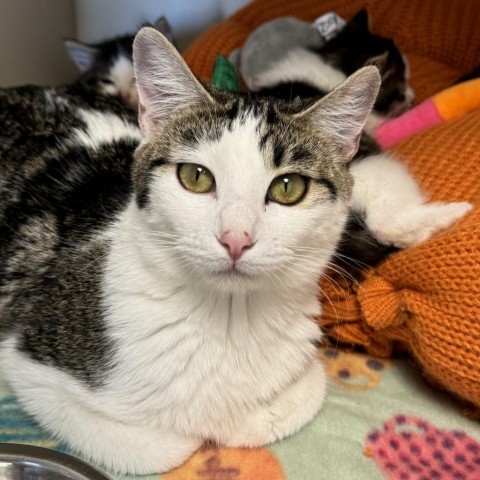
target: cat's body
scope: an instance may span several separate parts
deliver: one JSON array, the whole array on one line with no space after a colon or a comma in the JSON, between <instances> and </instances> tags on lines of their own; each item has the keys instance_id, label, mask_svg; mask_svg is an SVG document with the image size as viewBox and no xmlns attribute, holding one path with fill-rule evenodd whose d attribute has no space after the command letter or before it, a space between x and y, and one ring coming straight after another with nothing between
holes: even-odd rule
<instances>
[{"instance_id":1,"label":"cat's body","mask_svg":"<svg viewBox=\"0 0 480 480\"><path fill-rule=\"evenodd\" d=\"M17 162L13 155L0 157L0 313L2 338L0 359L2 370L25 409L47 429L83 455L116 471L140 474L167 470L181 463L207 439L231 446L259 446L293 434L314 417L325 399L325 375L315 350L322 335L314 318L320 314L316 282L330 260L340 238L352 203L380 218L378 235L390 233L365 188L371 186L368 174L354 187L347 163L356 152L356 141L375 98L380 78L372 66L359 72L328 96L309 107L303 102L283 103L264 98L203 89L174 50L154 29L142 29L136 40L136 73L140 96L140 130L128 117L75 105L61 94L49 101L54 119L68 112L73 119L60 139L48 131L42 140L48 147ZM437 206L431 209L446 227L468 210L468 205L452 204L448 216ZM442 227L426 222L431 230L415 230L416 240ZM381 168L375 184L383 187Z\"/></svg>"}]
</instances>

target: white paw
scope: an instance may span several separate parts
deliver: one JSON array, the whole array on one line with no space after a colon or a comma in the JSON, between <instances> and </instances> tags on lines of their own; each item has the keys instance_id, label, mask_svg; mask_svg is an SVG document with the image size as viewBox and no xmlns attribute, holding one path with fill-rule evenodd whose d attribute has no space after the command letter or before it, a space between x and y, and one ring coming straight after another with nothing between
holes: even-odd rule
<instances>
[{"instance_id":1,"label":"white paw","mask_svg":"<svg viewBox=\"0 0 480 480\"><path fill-rule=\"evenodd\" d=\"M437 202L437 203L409 206L397 213L393 212L388 217L384 215L365 219L367 225L376 239L382 244L394 246L398 248L405 248L420 244L430 238L439 231L449 227L462 217L472 209L472 205L467 202L461 202L447 203Z\"/></svg>"},{"instance_id":2,"label":"white paw","mask_svg":"<svg viewBox=\"0 0 480 480\"><path fill-rule=\"evenodd\" d=\"M192 438L184 437L171 433L158 432L138 429L131 429L132 437L123 439L118 437L116 447L114 442L110 449L105 445L103 449L99 449L95 452L89 452L89 457L96 463L102 464L111 471L119 473L135 475L158 474L172 469L184 463L201 445L202 441ZM79 450L85 455L85 451L81 447Z\"/></svg>"},{"instance_id":3,"label":"white paw","mask_svg":"<svg viewBox=\"0 0 480 480\"><path fill-rule=\"evenodd\" d=\"M326 378L323 365L316 359L307 372L295 383L282 392L269 404L258 408L249 414L245 420L232 435L226 443L226 446L235 447L259 447L273 442L295 433L313 419L323 404L325 398Z\"/></svg>"}]
</instances>

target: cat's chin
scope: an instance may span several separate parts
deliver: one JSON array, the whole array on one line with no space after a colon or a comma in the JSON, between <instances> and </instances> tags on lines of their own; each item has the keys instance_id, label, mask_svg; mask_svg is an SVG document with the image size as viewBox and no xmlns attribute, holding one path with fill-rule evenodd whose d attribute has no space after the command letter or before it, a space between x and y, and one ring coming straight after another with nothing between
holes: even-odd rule
<instances>
[{"instance_id":1,"label":"cat's chin","mask_svg":"<svg viewBox=\"0 0 480 480\"><path fill-rule=\"evenodd\" d=\"M258 284L260 279L258 275L251 273L239 268L225 268L227 269L218 270L210 274L210 282L215 284L215 286L221 290L228 291L251 288Z\"/></svg>"}]
</instances>

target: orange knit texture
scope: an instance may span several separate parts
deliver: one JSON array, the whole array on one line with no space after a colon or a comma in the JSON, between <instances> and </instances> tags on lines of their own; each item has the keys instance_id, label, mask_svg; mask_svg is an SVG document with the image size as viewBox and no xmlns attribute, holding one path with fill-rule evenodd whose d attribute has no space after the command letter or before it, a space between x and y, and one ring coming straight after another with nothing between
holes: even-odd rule
<instances>
[{"instance_id":1,"label":"orange knit texture","mask_svg":"<svg viewBox=\"0 0 480 480\"><path fill-rule=\"evenodd\" d=\"M390 356L396 345L406 346L412 353L429 379L480 408L480 207L480 111L476 110L460 118L425 131L395 146L391 152L407 164L432 201L471 201L475 206L474 211L452 227L419 246L394 254L377 268L364 272L365 278L360 284L340 277L333 272L321 282L323 307L323 314L319 321L331 341L362 346L371 353L383 356ZM195 74L208 81L216 54L227 54L241 46L251 31L264 22L278 16L293 15L309 21L332 9L347 19L362 8L367 8L371 17L372 30L381 35L393 38L410 59L411 83L419 102L448 87L457 77L480 65L480 42L473 41L480 30L480 2L476 0L412 0L406 2L392 0L257 0L226 21L215 26L198 39L185 53L185 57Z\"/></svg>"}]
</instances>

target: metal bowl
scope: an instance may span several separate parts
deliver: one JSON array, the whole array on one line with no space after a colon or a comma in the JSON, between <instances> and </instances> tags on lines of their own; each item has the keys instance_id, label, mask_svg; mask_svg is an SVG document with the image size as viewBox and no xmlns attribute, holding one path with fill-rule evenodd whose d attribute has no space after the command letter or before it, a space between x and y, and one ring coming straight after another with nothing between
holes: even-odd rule
<instances>
[{"instance_id":1,"label":"metal bowl","mask_svg":"<svg viewBox=\"0 0 480 480\"><path fill-rule=\"evenodd\" d=\"M0 443L0 480L113 480L97 469L83 461L70 455L46 448L20 444L6 443Z\"/></svg>"}]
</instances>

